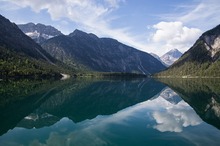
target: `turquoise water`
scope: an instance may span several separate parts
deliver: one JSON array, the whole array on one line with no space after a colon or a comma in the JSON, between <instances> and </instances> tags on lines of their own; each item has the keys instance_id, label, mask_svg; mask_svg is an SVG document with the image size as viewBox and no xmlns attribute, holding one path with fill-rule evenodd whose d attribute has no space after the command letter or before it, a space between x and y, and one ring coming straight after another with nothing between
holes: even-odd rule
<instances>
[{"instance_id":1,"label":"turquoise water","mask_svg":"<svg viewBox=\"0 0 220 146\"><path fill-rule=\"evenodd\" d=\"M204 145L216 146L220 145L219 114L219 96L213 92L207 93L207 97L214 100L213 102L205 101L206 105L203 110L201 102L196 106L194 102L190 102L187 98L192 99L196 96L192 97L187 97L183 89L174 91L169 87L157 81L150 79L143 79L129 80L122 79L118 80L76 80L45 83L31 83L27 82L15 83L1 83L7 88L2 88L1 92L0 113L1 118L0 141L0 146L91 146L144 146L165 145L169 146ZM197 91L199 97L200 96L199 91ZM8 100L5 100L6 96Z\"/></svg>"}]
</instances>

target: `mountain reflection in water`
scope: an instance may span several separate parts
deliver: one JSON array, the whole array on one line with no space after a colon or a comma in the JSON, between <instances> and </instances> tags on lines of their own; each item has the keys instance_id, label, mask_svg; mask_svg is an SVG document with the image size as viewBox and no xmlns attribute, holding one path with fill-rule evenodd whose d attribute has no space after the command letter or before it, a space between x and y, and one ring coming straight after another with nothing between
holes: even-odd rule
<instances>
[{"instance_id":1,"label":"mountain reflection in water","mask_svg":"<svg viewBox=\"0 0 220 146\"><path fill-rule=\"evenodd\" d=\"M128 146L139 145L177 145L181 146L188 145L209 145L216 146L220 144L219 140L220 132L218 129L218 112L219 107L217 87L213 86L208 88L213 90L205 90L200 86L193 83L178 82L173 83L169 79L169 83L164 81L169 87L157 81L150 79L141 79L129 80L125 79L111 80L77 80L73 80L45 83L46 84L33 83L26 92L25 95L19 96L21 90L17 89L10 95L6 89L2 95L7 96L9 100L2 100L0 105L0 116L4 116L3 122L5 127L1 126L0 146L11 145L27 145L31 146L40 145L61 145L66 146L75 145L79 146L112 145L117 146L124 145ZM199 89L189 90L191 84ZM23 85L22 90L26 89L23 82L17 85ZM216 128L206 123L213 124ZM12 107L19 107L19 110ZM14 98L16 94L18 98Z\"/></svg>"},{"instance_id":2,"label":"mountain reflection in water","mask_svg":"<svg viewBox=\"0 0 220 146\"><path fill-rule=\"evenodd\" d=\"M64 117L68 117L70 119L75 122L79 122L88 119L94 118L98 115L107 115L115 113L125 108L146 100L152 97L163 89L164 85L159 82L149 79L142 79L130 80L118 79L116 80L78 80L64 81L57 83L50 83L40 84L39 86L35 86L37 91L35 92L33 88L27 95L22 95L22 99L18 101L10 103L2 108L0 115L5 115L4 122L7 126L2 128L15 126L20 120L23 120L19 123L24 123L23 127L30 128L34 127L39 128L44 126L48 126L55 123ZM16 99L16 96L21 96L17 93L24 93L20 90L26 90L23 85L21 89L14 93L13 99ZM7 124L11 123L11 121L15 121L9 126ZM28 88L30 88L29 83L26 83ZM3 132L7 130L1 130Z\"/></svg>"},{"instance_id":3,"label":"mountain reflection in water","mask_svg":"<svg viewBox=\"0 0 220 146\"><path fill-rule=\"evenodd\" d=\"M189 104L204 121L211 124L219 129L220 129L220 79L161 79L161 81L165 83L171 88L185 101Z\"/></svg>"}]
</instances>

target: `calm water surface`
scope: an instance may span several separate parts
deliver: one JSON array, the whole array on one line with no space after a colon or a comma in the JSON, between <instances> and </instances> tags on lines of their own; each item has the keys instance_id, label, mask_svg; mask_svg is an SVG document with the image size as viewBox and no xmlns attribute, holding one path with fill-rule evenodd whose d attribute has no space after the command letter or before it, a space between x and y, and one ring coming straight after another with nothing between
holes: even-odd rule
<instances>
[{"instance_id":1,"label":"calm water surface","mask_svg":"<svg viewBox=\"0 0 220 146\"><path fill-rule=\"evenodd\" d=\"M107 79L105 80L75 80L51 82L29 81L6 82L1 82L0 113L0 146L100 146L158 146L166 145L169 146L184 146L188 145L205 146L220 146L220 93L218 81L193 81L189 80L173 81L164 81L168 86L158 81L150 79L141 79L127 80L123 79L111 80Z\"/></svg>"}]
</instances>

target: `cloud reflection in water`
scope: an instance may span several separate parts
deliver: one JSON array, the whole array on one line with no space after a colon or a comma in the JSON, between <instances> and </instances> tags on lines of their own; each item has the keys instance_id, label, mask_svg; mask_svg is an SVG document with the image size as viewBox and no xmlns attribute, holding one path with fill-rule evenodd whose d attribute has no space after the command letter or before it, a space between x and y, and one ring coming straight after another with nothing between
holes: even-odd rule
<instances>
[{"instance_id":1,"label":"cloud reflection in water","mask_svg":"<svg viewBox=\"0 0 220 146\"><path fill-rule=\"evenodd\" d=\"M167 100L166 101L167 97L165 99L163 92L157 97L159 98L157 98L152 101L155 107L161 107L158 109L159 108L155 109L152 113L152 116L156 121L157 124L153 126L153 127L161 132L168 132L166 131L173 132L182 132L183 128L183 127L194 126L198 125L202 123L202 121L198 115L196 113L187 103L182 100L176 104ZM168 92L166 91L169 90L169 92L174 92L174 93L168 95L174 95L176 96L175 92L171 90L170 89L166 89L164 92ZM169 99L172 99L172 97L169 97Z\"/></svg>"}]
</instances>

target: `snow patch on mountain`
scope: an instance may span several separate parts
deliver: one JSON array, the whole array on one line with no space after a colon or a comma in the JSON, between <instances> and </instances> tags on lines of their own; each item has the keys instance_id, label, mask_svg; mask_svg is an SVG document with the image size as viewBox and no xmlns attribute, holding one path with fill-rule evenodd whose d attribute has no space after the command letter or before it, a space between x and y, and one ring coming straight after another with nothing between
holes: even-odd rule
<instances>
[{"instance_id":1,"label":"snow patch on mountain","mask_svg":"<svg viewBox=\"0 0 220 146\"><path fill-rule=\"evenodd\" d=\"M33 32L29 32L25 33L25 34L33 39L35 39L39 37L40 35L41 34L36 31Z\"/></svg>"},{"instance_id":2,"label":"snow patch on mountain","mask_svg":"<svg viewBox=\"0 0 220 146\"><path fill-rule=\"evenodd\" d=\"M46 40L47 40L56 36L58 35L55 35L55 36L42 33L41 33L36 30L33 32L29 32L25 33L26 35L33 39L39 39L41 37Z\"/></svg>"},{"instance_id":3,"label":"snow patch on mountain","mask_svg":"<svg viewBox=\"0 0 220 146\"><path fill-rule=\"evenodd\" d=\"M39 24L29 23L27 24L22 24L17 26L25 33L25 34L33 39L38 43L40 44L44 42L44 41L59 35L62 35L62 33L58 30L55 28L51 26L47 26L43 24L37 23Z\"/></svg>"},{"instance_id":4,"label":"snow patch on mountain","mask_svg":"<svg viewBox=\"0 0 220 146\"><path fill-rule=\"evenodd\" d=\"M42 34L39 32L35 30L34 32L29 32L25 33L25 34L33 39L38 39L36 38L43 37L45 39L49 39L55 37L55 36L50 35L46 34Z\"/></svg>"}]
</instances>

